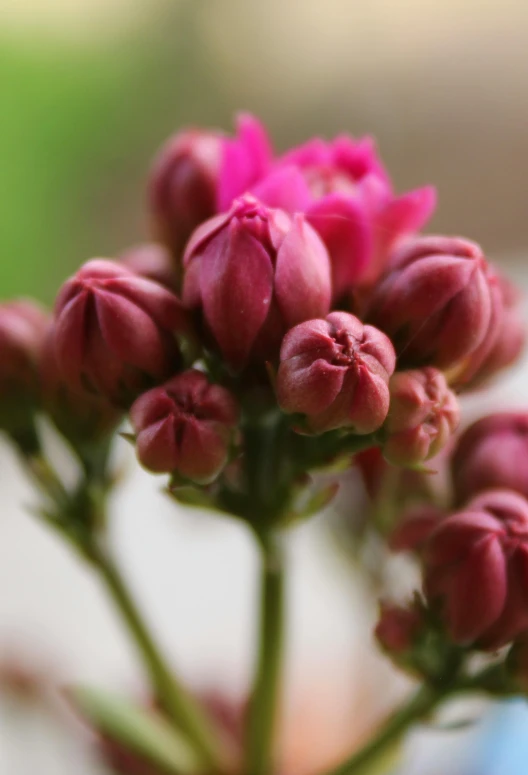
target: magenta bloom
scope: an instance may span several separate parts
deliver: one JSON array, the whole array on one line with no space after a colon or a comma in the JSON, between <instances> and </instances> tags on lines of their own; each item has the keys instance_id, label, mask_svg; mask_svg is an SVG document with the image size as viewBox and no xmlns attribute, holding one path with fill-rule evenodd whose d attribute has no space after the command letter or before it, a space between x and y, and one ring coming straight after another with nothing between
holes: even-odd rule
<instances>
[{"instance_id":1,"label":"magenta bloom","mask_svg":"<svg viewBox=\"0 0 528 775\"><path fill-rule=\"evenodd\" d=\"M47 313L34 302L27 300L18 300L0 304L0 428L15 431L24 428L39 401L38 372L38 363L48 323Z\"/></svg>"},{"instance_id":2,"label":"magenta bloom","mask_svg":"<svg viewBox=\"0 0 528 775\"><path fill-rule=\"evenodd\" d=\"M481 491L492 488L506 488L516 491L528 498L528 412L505 412L490 415L479 420L466 429L460 438L452 458L452 474L457 502L461 503Z\"/></svg>"},{"instance_id":3,"label":"magenta bloom","mask_svg":"<svg viewBox=\"0 0 528 775\"><path fill-rule=\"evenodd\" d=\"M522 496L507 490L492 490L473 499L462 511L443 520L431 535L425 550L425 592L431 604L439 608L450 636L455 643L462 645L474 643L483 648L493 650L506 644L528 628L528 502Z\"/></svg>"},{"instance_id":4,"label":"magenta bloom","mask_svg":"<svg viewBox=\"0 0 528 775\"><path fill-rule=\"evenodd\" d=\"M271 159L271 149L264 129L255 118L247 114L242 114L238 117L236 138L232 139L220 132L194 129L182 131L171 138L164 146L154 164L149 185L149 201L155 236L167 244L178 258L192 232L198 225L215 214L229 209L234 198L244 193L268 171Z\"/></svg>"},{"instance_id":5,"label":"magenta bloom","mask_svg":"<svg viewBox=\"0 0 528 775\"><path fill-rule=\"evenodd\" d=\"M145 468L157 473L175 473L197 482L206 482L215 478L227 461L229 444L237 421L238 411L236 402L231 393L221 386L210 384L206 376L197 370L189 370L173 378L162 386L152 389L143 395L133 404L130 414L132 424L137 435L137 452L139 460Z\"/></svg>"},{"instance_id":6,"label":"magenta bloom","mask_svg":"<svg viewBox=\"0 0 528 775\"><path fill-rule=\"evenodd\" d=\"M368 434L378 429L386 418L389 407L389 378L395 367L395 354L390 340L381 332L371 326L364 326L358 318L345 312L333 312L324 319L309 320L293 328L285 337L281 348L276 387L279 405L285 412L305 415L310 429L318 433L347 426L357 434Z\"/></svg>"},{"instance_id":7,"label":"magenta bloom","mask_svg":"<svg viewBox=\"0 0 528 775\"><path fill-rule=\"evenodd\" d=\"M434 457L445 445L458 426L460 413L456 396L448 387L445 377L440 371L431 367L418 370L394 373L389 383L391 400L389 413L384 427L388 435L383 447L384 456L395 465L415 465Z\"/></svg>"},{"instance_id":8,"label":"magenta bloom","mask_svg":"<svg viewBox=\"0 0 528 775\"><path fill-rule=\"evenodd\" d=\"M197 229L188 244L184 258L184 277L183 300L186 306L201 311L206 328L212 335L224 358L233 370L241 370L250 361L263 361L277 357L282 337L289 328L304 320L326 314L329 309L331 292L329 259L323 243L301 214L290 218L284 211L269 209L249 195L235 201L230 211L207 222Z\"/></svg>"},{"instance_id":9,"label":"magenta bloom","mask_svg":"<svg viewBox=\"0 0 528 775\"><path fill-rule=\"evenodd\" d=\"M66 383L73 389L99 393L116 404L125 405L139 393L154 383L167 378L181 367L182 360L177 339L186 329L186 319L178 298L159 284L141 277L118 263L101 259L95 259L87 263L65 283L58 295L55 307L55 344L57 361Z\"/></svg>"},{"instance_id":10,"label":"magenta bloom","mask_svg":"<svg viewBox=\"0 0 528 775\"><path fill-rule=\"evenodd\" d=\"M377 155L373 141L369 137L356 140L343 134L329 143L317 138L288 152L276 161L270 174L253 188L255 195L267 204L292 212L304 212L327 246L331 258L334 298L340 298L358 284L371 282L377 278L391 249L401 237L420 229L432 214L436 203L435 190L431 187L422 188L398 197L394 195L389 177Z\"/></svg>"},{"instance_id":11,"label":"magenta bloom","mask_svg":"<svg viewBox=\"0 0 528 775\"><path fill-rule=\"evenodd\" d=\"M493 307L498 298L492 296L487 264L479 246L463 238L431 236L411 239L394 255L387 273L374 292L368 313L368 320L392 337L401 366L410 367L432 365L445 369L460 363L483 343L487 337L495 337L492 325L494 320Z\"/></svg>"}]
</instances>

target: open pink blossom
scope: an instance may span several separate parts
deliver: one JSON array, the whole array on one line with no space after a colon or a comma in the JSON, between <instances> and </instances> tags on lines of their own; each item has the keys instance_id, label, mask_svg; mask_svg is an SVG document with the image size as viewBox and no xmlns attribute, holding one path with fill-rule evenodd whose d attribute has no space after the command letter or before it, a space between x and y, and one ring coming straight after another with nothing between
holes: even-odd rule
<instances>
[{"instance_id":1,"label":"open pink blossom","mask_svg":"<svg viewBox=\"0 0 528 775\"><path fill-rule=\"evenodd\" d=\"M339 299L357 285L371 282L377 278L391 250L401 237L420 229L430 217L436 204L435 190L431 187L420 188L398 197L394 194L390 179L378 156L372 139L368 137L356 140L347 135L342 135L329 142L316 138L286 153L275 162L269 175L254 186L253 191L264 202L291 212L304 212L308 220L320 234L329 251L332 267L334 297Z\"/></svg>"}]
</instances>

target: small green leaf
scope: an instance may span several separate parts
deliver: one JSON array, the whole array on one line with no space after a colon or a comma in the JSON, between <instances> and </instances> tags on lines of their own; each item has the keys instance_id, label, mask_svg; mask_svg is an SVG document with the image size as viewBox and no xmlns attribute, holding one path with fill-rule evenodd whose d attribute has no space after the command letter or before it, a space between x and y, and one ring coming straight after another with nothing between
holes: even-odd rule
<instances>
[{"instance_id":1,"label":"small green leaf","mask_svg":"<svg viewBox=\"0 0 528 775\"><path fill-rule=\"evenodd\" d=\"M75 704L95 728L139 755L170 775L185 775L199 771L199 762L185 738L175 730L158 713L143 708L123 698L106 691L87 687L75 687L72 693Z\"/></svg>"},{"instance_id":2,"label":"small green leaf","mask_svg":"<svg viewBox=\"0 0 528 775\"><path fill-rule=\"evenodd\" d=\"M118 435L133 446L135 446L136 440L136 435L132 433L126 432L119 432Z\"/></svg>"}]
</instances>

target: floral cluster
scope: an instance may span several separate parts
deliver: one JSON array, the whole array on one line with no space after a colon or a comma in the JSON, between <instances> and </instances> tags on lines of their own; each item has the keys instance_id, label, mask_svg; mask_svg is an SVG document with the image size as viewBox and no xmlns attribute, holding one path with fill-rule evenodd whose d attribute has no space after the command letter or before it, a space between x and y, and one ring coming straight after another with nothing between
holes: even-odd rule
<instances>
[{"instance_id":1,"label":"floral cluster","mask_svg":"<svg viewBox=\"0 0 528 775\"><path fill-rule=\"evenodd\" d=\"M89 476L127 414L138 461L151 472L169 475L169 492L180 501L210 506L244 519L267 547L270 535L329 501L336 489L315 492L310 509L298 505L317 487L316 470L339 463L342 470L359 464L374 500L387 470L406 469L406 498L421 490L420 506L383 533L391 547L414 552L423 570L423 587L409 607L384 603L376 635L386 650L429 681L444 671L448 653L458 655L457 670L471 650L492 651L515 642L508 664L521 665L528 679L528 415L494 415L478 422L454 442L460 418L458 394L480 388L519 357L524 341L516 291L475 242L459 237L421 234L437 203L431 186L398 195L371 139L340 136L329 142L317 139L277 155L260 123L249 114L239 117L236 136L194 128L173 136L158 154L149 177L147 201L154 242L127 250L115 259L97 258L86 262L60 289L51 315L30 301L7 302L0 307L0 423L27 459L41 451L36 416L44 412L72 447ZM421 495L430 459L452 466L453 493L448 504ZM92 559L96 556L89 527L78 517L61 525Z\"/></svg>"}]
</instances>

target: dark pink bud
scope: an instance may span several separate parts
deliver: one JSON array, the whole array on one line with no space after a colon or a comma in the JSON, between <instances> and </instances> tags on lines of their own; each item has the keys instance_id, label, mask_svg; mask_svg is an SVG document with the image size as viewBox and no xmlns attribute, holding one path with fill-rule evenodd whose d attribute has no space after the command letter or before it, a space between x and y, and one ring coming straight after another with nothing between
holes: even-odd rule
<instances>
[{"instance_id":1,"label":"dark pink bud","mask_svg":"<svg viewBox=\"0 0 528 775\"><path fill-rule=\"evenodd\" d=\"M508 490L492 490L473 499L464 510L443 520L432 534L425 549L425 592L431 604L439 608L451 638L457 644L464 645L476 642L479 647L493 650L506 644L528 628L528 502L521 496Z\"/></svg>"},{"instance_id":2,"label":"dark pink bud","mask_svg":"<svg viewBox=\"0 0 528 775\"><path fill-rule=\"evenodd\" d=\"M386 418L389 407L389 378L395 367L395 354L390 340L381 332L371 326L364 326L358 318L346 312L332 312L326 319L310 320L295 327L285 336L281 349L276 388L279 405L286 412L306 415L308 427L316 433L346 427L359 434L368 434L378 429Z\"/></svg>"},{"instance_id":3,"label":"dark pink bud","mask_svg":"<svg viewBox=\"0 0 528 775\"><path fill-rule=\"evenodd\" d=\"M448 387L444 375L435 368L428 367L418 370L394 373L390 381L390 409L384 426L387 436L383 448L384 455L392 464L414 466L436 455L445 445L458 426L460 413L456 396Z\"/></svg>"},{"instance_id":4,"label":"dark pink bud","mask_svg":"<svg viewBox=\"0 0 528 775\"><path fill-rule=\"evenodd\" d=\"M457 503L462 503L470 497L484 490L492 488L508 488L528 497L528 413L505 412L490 415L472 424L461 436L452 458L452 473Z\"/></svg>"},{"instance_id":5,"label":"dark pink bud","mask_svg":"<svg viewBox=\"0 0 528 775\"><path fill-rule=\"evenodd\" d=\"M380 607L380 616L374 633L377 640L383 650L395 656L401 656L411 651L423 627L423 618L420 611L414 607L405 607L383 602Z\"/></svg>"},{"instance_id":6,"label":"dark pink bud","mask_svg":"<svg viewBox=\"0 0 528 775\"><path fill-rule=\"evenodd\" d=\"M470 390L484 385L499 372L515 363L522 353L525 343L525 326L519 310L520 295L515 286L505 277L495 271L490 277L490 285L492 292L492 320L490 326L490 333L477 350L472 353L456 373L450 378L450 382L460 389Z\"/></svg>"},{"instance_id":7,"label":"dark pink bud","mask_svg":"<svg viewBox=\"0 0 528 775\"><path fill-rule=\"evenodd\" d=\"M439 524L444 514L439 508L432 504L424 503L413 507L406 511L391 534L389 540L389 548L395 552L405 551L414 552L420 552L434 530Z\"/></svg>"},{"instance_id":8,"label":"dark pink bud","mask_svg":"<svg viewBox=\"0 0 528 775\"><path fill-rule=\"evenodd\" d=\"M215 214L228 209L233 199L248 190L268 169L271 157L271 151L263 127L251 115L243 114L237 120L237 136L232 140L220 132L194 129L182 131L170 139L162 149L152 169L149 190L149 201L155 236L167 244L176 256L180 255L193 230L201 223Z\"/></svg>"},{"instance_id":9,"label":"dark pink bud","mask_svg":"<svg viewBox=\"0 0 528 775\"><path fill-rule=\"evenodd\" d=\"M277 356L282 335L299 322L328 313L331 295L329 258L321 240L301 215L291 217L284 212L266 207L251 196L246 196L234 202L230 212L210 220L196 230L187 247L184 258L185 269L183 299L186 306L201 310L206 328L210 331L224 358L232 369L240 370L249 362L269 360Z\"/></svg>"},{"instance_id":10,"label":"dark pink bud","mask_svg":"<svg viewBox=\"0 0 528 775\"><path fill-rule=\"evenodd\" d=\"M145 278L156 282L172 291L177 292L178 288L178 278L173 259L168 249L162 244L153 242L139 245L130 248L119 256L119 262L128 269Z\"/></svg>"},{"instance_id":11,"label":"dark pink bud","mask_svg":"<svg viewBox=\"0 0 528 775\"><path fill-rule=\"evenodd\" d=\"M42 407L61 434L76 447L80 447L101 441L115 429L121 418L121 413L103 397L86 392L72 391L65 383L57 364L53 327L49 327L39 363L39 372Z\"/></svg>"},{"instance_id":12,"label":"dark pink bud","mask_svg":"<svg viewBox=\"0 0 528 775\"><path fill-rule=\"evenodd\" d=\"M11 431L21 430L29 423L31 416L39 401L38 370L38 363L48 322L47 313L33 301L18 300L0 304L0 428Z\"/></svg>"},{"instance_id":13,"label":"dark pink bud","mask_svg":"<svg viewBox=\"0 0 528 775\"><path fill-rule=\"evenodd\" d=\"M118 263L101 259L95 259L85 264L77 273L65 283L58 295L55 307L55 343L57 362L67 384L73 389L99 393L118 405L128 405L137 394L157 381L161 381L180 369L182 361L177 337L186 331L186 319L178 298L159 284L141 277Z\"/></svg>"},{"instance_id":14,"label":"dark pink bud","mask_svg":"<svg viewBox=\"0 0 528 775\"><path fill-rule=\"evenodd\" d=\"M149 391L136 400L131 409L130 418L137 436L137 455L143 466L156 473L175 473L197 482L206 482L215 478L227 461L229 446L237 420L238 412L236 402L230 392L218 385L211 384L203 373L193 369L176 376L162 386Z\"/></svg>"},{"instance_id":15,"label":"dark pink bud","mask_svg":"<svg viewBox=\"0 0 528 775\"><path fill-rule=\"evenodd\" d=\"M486 261L478 245L462 238L430 236L416 238L407 242L394 256L387 273L374 291L368 313L369 321L387 333L394 343L400 364L406 367L433 365L443 369L452 367L478 348L489 334L492 321L492 294Z\"/></svg>"}]
</instances>

